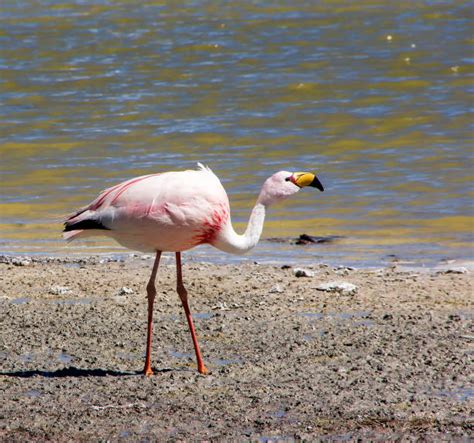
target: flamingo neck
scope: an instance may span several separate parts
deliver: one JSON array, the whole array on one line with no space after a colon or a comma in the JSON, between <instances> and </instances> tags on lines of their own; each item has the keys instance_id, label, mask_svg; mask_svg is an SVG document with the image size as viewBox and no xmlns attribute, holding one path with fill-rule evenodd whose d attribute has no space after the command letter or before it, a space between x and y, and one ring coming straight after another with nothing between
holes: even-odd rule
<instances>
[{"instance_id":1,"label":"flamingo neck","mask_svg":"<svg viewBox=\"0 0 474 443\"><path fill-rule=\"evenodd\" d=\"M223 228L219 236L213 244L215 247L225 252L236 254L244 254L254 247L258 242L262 233L265 216L265 206L262 204L257 202L251 213L247 227L243 235L237 234L233 228L229 217L227 224Z\"/></svg>"}]
</instances>

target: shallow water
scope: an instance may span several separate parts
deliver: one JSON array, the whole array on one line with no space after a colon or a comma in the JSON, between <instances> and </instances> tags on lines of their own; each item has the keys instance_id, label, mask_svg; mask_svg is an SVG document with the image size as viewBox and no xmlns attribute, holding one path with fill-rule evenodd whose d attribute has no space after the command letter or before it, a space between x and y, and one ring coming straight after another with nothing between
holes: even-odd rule
<instances>
[{"instance_id":1,"label":"shallow water","mask_svg":"<svg viewBox=\"0 0 474 443\"><path fill-rule=\"evenodd\" d=\"M9 301L12 304L23 304L28 303L32 300L28 297L19 297Z\"/></svg>"},{"instance_id":2,"label":"shallow water","mask_svg":"<svg viewBox=\"0 0 474 443\"><path fill-rule=\"evenodd\" d=\"M464 401L471 401L474 397L474 389L471 387L463 387L453 390L439 390L433 394L440 397L448 397L455 400L463 402Z\"/></svg>"},{"instance_id":3,"label":"shallow water","mask_svg":"<svg viewBox=\"0 0 474 443\"><path fill-rule=\"evenodd\" d=\"M308 189L270 211L264 237L293 237L303 234L344 236L333 244L308 247L264 243L251 257L260 261L297 260L372 264L395 257L427 264L445 258L471 258L473 237L472 128L470 93L472 89L472 37L468 24L472 11L468 1L384 2L367 0L359 2L279 2L275 4L248 2L191 2L183 6L147 1L132 5L128 2L5 1L0 6L0 152L1 158L0 253L52 254L84 254L121 251L114 243L98 240L65 246L60 237L62 216L91 201L100 190L126 178L152 172L194 167L197 160L210 165L221 178L229 194L237 228L242 230L263 180L276 170L315 170L326 188L325 194ZM205 249L191 255L221 261L223 256Z\"/></svg>"},{"instance_id":4,"label":"shallow water","mask_svg":"<svg viewBox=\"0 0 474 443\"><path fill-rule=\"evenodd\" d=\"M75 359L71 356L65 353L61 353L57 356L57 360L61 363L66 364L68 364Z\"/></svg>"}]
</instances>

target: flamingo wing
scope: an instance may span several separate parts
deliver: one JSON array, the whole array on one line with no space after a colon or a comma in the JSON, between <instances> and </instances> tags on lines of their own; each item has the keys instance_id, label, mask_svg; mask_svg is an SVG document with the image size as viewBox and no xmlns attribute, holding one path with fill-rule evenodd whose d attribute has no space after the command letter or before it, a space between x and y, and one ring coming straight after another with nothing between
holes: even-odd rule
<instances>
[{"instance_id":1,"label":"flamingo wing","mask_svg":"<svg viewBox=\"0 0 474 443\"><path fill-rule=\"evenodd\" d=\"M219 180L209 169L202 167L198 170L193 170L146 175L126 181L103 191L91 204L72 215L65 222L65 237L70 240L78 237L101 234L115 238L118 242L129 248L146 251L182 251L202 243L211 242L220 228L229 216L229 204L227 195Z\"/></svg>"}]
</instances>

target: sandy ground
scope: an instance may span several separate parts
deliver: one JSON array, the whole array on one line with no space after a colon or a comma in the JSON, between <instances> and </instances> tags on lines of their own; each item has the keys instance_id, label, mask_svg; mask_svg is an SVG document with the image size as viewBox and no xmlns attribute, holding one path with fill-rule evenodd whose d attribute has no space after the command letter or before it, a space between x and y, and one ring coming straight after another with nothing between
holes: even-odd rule
<instances>
[{"instance_id":1,"label":"sandy ground","mask_svg":"<svg viewBox=\"0 0 474 443\"><path fill-rule=\"evenodd\" d=\"M472 426L473 389L470 378L474 333L472 326L472 273L403 272L395 268L375 270L334 269L324 265L314 265L312 277L296 277L291 267L250 264L226 266L193 263L184 265L184 273L202 351L211 376L197 374L191 340L175 288L175 267L170 265L161 266L157 283L153 361L156 374L148 379L140 374L144 361L146 325L146 301L144 289L153 261L136 258L120 262L94 258L74 261L45 259L34 262L3 258L0 264L1 372L0 440L7 441L200 441L205 440L272 441L378 439L468 441L474 436ZM317 291L320 284L335 281L349 282L358 286L356 294Z\"/></svg>"}]
</instances>

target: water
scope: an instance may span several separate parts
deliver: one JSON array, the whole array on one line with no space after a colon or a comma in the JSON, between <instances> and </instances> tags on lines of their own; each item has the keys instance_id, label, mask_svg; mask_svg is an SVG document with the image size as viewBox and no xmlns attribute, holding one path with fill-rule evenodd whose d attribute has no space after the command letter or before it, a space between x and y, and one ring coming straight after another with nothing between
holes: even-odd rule
<instances>
[{"instance_id":1,"label":"water","mask_svg":"<svg viewBox=\"0 0 474 443\"><path fill-rule=\"evenodd\" d=\"M11 302L9 303L17 305L29 303L32 300L28 297L19 297L9 301Z\"/></svg>"},{"instance_id":2,"label":"water","mask_svg":"<svg viewBox=\"0 0 474 443\"><path fill-rule=\"evenodd\" d=\"M1 156L0 253L69 254L114 253L122 250L111 241L97 240L65 246L60 237L62 217L92 200L99 190L130 177L153 172L194 167L197 160L209 165L220 177L229 193L236 229L242 230L263 180L278 169L315 171L327 189L325 193L307 189L270 211L263 237L295 237L301 234L344 236L333 244L304 247L263 243L251 257L260 260L298 260L374 264L396 258L430 264L444 258L471 258L473 234L472 123L470 94L473 88L472 37L469 26L472 10L468 1L383 2L370 0L357 2L218 2L194 1L185 3L84 1L5 1L0 6L0 152ZM190 256L225 259L205 248Z\"/></svg>"}]
</instances>

